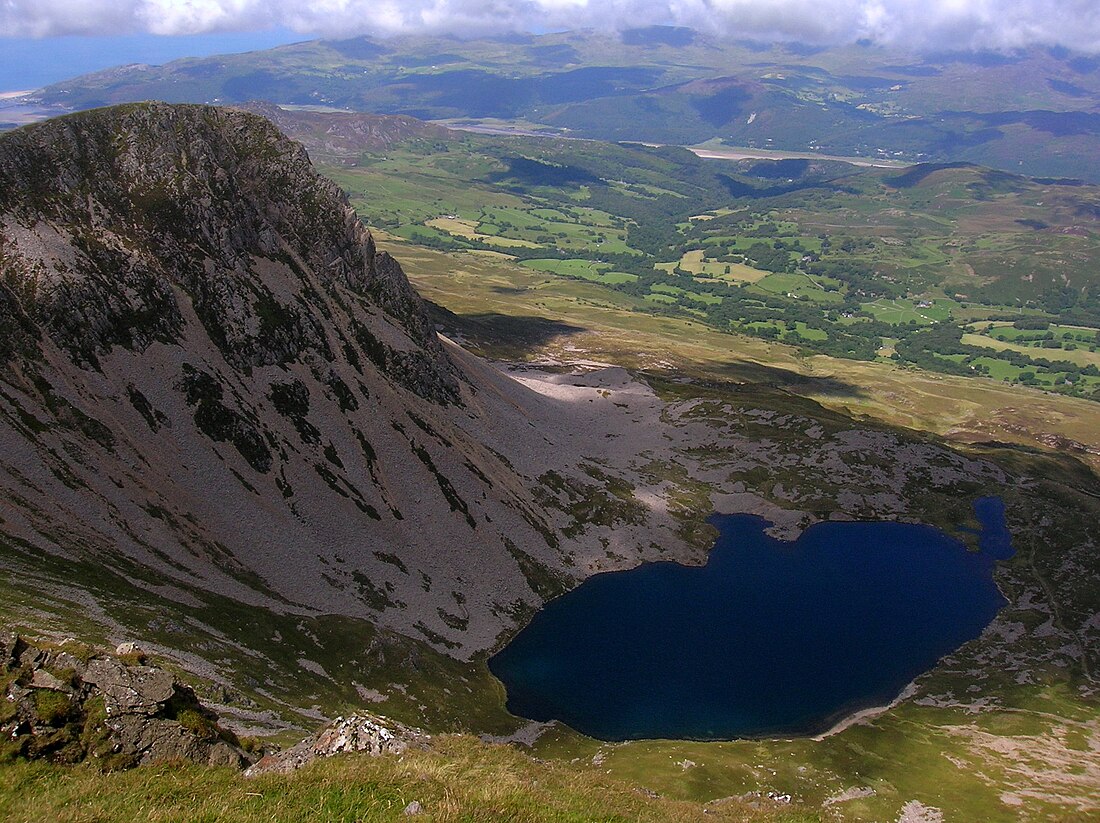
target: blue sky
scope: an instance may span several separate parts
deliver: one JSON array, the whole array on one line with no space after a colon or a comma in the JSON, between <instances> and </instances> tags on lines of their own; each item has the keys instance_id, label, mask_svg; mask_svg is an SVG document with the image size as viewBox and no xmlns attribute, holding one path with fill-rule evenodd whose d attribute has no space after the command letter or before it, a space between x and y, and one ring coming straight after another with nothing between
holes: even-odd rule
<instances>
[{"instance_id":1,"label":"blue sky","mask_svg":"<svg viewBox=\"0 0 1100 823\"><path fill-rule=\"evenodd\" d=\"M307 39L301 34L284 29L260 31L168 36L139 33L120 35L0 38L0 92L33 89L89 72L128 63L161 64L184 56L203 56L263 49Z\"/></svg>"}]
</instances>

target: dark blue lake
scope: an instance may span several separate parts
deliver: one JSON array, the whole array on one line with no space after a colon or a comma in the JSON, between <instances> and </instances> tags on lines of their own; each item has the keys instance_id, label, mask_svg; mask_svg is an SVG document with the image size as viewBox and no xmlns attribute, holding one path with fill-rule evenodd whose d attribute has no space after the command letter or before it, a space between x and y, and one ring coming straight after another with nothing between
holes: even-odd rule
<instances>
[{"instance_id":1,"label":"dark blue lake","mask_svg":"<svg viewBox=\"0 0 1100 823\"><path fill-rule=\"evenodd\" d=\"M720 739L821 733L850 712L892 701L913 678L932 667L938 659L979 635L1005 602L992 580L994 561L1012 556L1001 500L987 497L975 503L981 551L968 551L960 542L929 526L886 522L826 522L811 527L793 544L766 536L767 520L749 515L719 515L711 519L721 534L705 568L654 562L629 571L598 575L546 606L512 642L488 661L491 671L507 686L509 711L534 720L559 720L580 732L605 740L652 738Z\"/></svg>"}]
</instances>

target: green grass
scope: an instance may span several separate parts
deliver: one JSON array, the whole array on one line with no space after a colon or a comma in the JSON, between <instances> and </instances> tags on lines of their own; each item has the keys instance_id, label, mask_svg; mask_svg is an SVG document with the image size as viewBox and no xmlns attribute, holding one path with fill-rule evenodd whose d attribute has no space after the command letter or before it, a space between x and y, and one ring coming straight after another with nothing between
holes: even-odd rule
<instances>
[{"instance_id":1,"label":"green grass","mask_svg":"<svg viewBox=\"0 0 1100 823\"><path fill-rule=\"evenodd\" d=\"M1017 329L1010 325L997 324L988 334L995 339L1012 342L1039 341L1045 339L1048 333L1056 340L1076 342L1087 344L1097 342L1097 330L1086 327L1051 324L1045 329L1040 330L1030 329Z\"/></svg>"},{"instance_id":2,"label":"green grass","mask_svg":"<svg viewBox=\"0 0 1100 823\"><path fill-rule=\"evenodd\" d=\"M441 731L489 730L502 735L514 731L521 722L504 711L502 689L482 659L466 663L452 659L420 641L394 634L361 619L327 615L303 617L260 610L196 587L188 589L193 605L162 600L145 585L157 581L156 575L120 557L104 560L61 560L10 542L0 542L7 567L0 571L0 623L25 630L32 637L41 629L25 617L32 608L50 610L52 627L97 646L107 645L105 624L122 627L131 636L176 649L202 649L208 659L217 659L220 676L242 688L254 681L257 653L264 659L265 694L254 696L260 706L300 729L311 728L316 721L294 709L312 707L334 716L362 705L355 682L388 696L374 708L395 719ZM65 594L79 578L84 600L70 600ZM209 683L189 675L188 679L202 696ZM302 659L316 663L328 677L302 667ZM87 597L97 604L98 620L88 616Z\"/></svg>"},{"instance_id":3,"label":"green grass","mask_svg":"<svg viewBox=\"0 0 1100 823\"><path fill-rule=\"evenodd\" d=\"M1052 361L1067 361L1083 366L1094 365L1100 367L1100 352L1089 351L1088 347L1079 348L1068 350L1061 348L1048 348L1011 342L997 335L973 334L963 334L962 342L966 344L989 348L998 351L1008 350L1021 353L1033 358L1048 359Z\"/></svg>"},{"instance_id":4,"label":"green grass","mask_svg":"<svg viewBox=\"0 0 1100 823\"><path fill-rule=\"evenodd\" d=\"M613 776L643 785L665 796L706 802L715 798L756 793L790 794L796 803L818 808L848 788L873 788L873 795L830 807L830 812L847 821L897 820L905 804L915 800L943 811L946 820L1015 821L1021 819L1090 819L1088 809L1098 810L1088 798L1089 777L1074 778L1074 763L1083 756L1095 763L1096 749L1082 741L1097 729L1095 718L1078 721L1073 698L1067 703L1038 704L1035 710L1005 711L972 717L963 711L906 705L866 723L822 739L754 740L704 743L688 741L637 741L611 745L579 737L565 730L544 738L534 749L539 756L553 759L598 758ZM1033 762L1029 748L1049 759L1049 774L1029 773L1026 765ZM983 745L981 735L992 735L1016 755L1000 756ZM1008 795L1020 796L1020 806L1007 802Z\"/></svg>"},{"instance_id":5,"label":"green grass","mask_svg":"<svg viewBox=\"0 0 1100 823\"><path fill-rule=\"evenodd\" d=\"M89 767L65 767L36 763L0 764L0 821L67 823L106 821L254 823L258 821L368 823L407 820L403 810L414 801L422 806L422 820L449 823L512 821L519 823L559 823L653 821L813 821L821 818L803 808L753 807L749 803L733 801L704 809L699 803L653 797L592 767L540 763L508 747L487 745L467 736L436 739L429 751L409 751L401 756L346 755L320 761L289 775L273 775L247 780L229 769L171 764L106 774Z\"/></svg>"},{"instance_id":6,"label":"green grass","mask_svg":"<svg viewBox=\"0 0 1100 823\"><path fill-rule=\"evenodd\" d=\"M954 301L942 300L923 300L915 298L905 299L881 299L862 304L861 308L873 315L876 320L895 325L903 325L913 323L920 325L928 325L946 320L950 317ZM931 303L932 305L921 305L921 303Z\"/></svg>"},{"instance_id":7,"label":"green grass","mask_svg":"<svg viewBox=\"0 0 1100 823\"><path fill-rule=\"evenodd\" d=\"M528 259L521 264L534 270L595 280L610 266L581 259L568 259L564 260L552 259Z\"/></svg>"},{"instance_id":8,"label":"green grass","mask_svg":"<svg viewBox=\"0 0 1100 823\"><path fill-rule=\"evenodd\" d=\"M396 227L400 225L417 224L449 213L478 214L488 205L507 206L522 206L523 200L509 193L470 187L462 177L446 174L429 174L417 166L413 157L404 162L351 169L325 169L351 196L352 205L360 212L370 215L369 220L376 225Z\"/></svg>"},{"instance_id":9,"label":"green grass","mask_svg":"<svg viewBox=\"0 0 1100 823\"><path fill-rule=\"evenodd\" d=\"M663 283L657 283L651 287L651 294L647 296L647 299L660 295L666 295L677 297L684 295L688 295L691 299L707 304L716 305L721 303L721 298L710 294L689 291L683 288Z\"/></svg>"},{"instance_id":10,"label":"green grass","mask_svg":"<svg viewBox=\"0 0 1100 823\"><path fill-rule=\"evenodd\" d=\"M771 323L804 325L813 306L845 308L826 317L834 328L801 336L802 349L841 357L872 358L879 352L934 371L959 371L953 351L933 352L906 345L906 337L936 323L1009 322L1022 314L1056 320L1059 309L1042 310L1051 290L1071 286L1077 296L1099 288L1100 248L1092 237L1078 236L1063 216L1091 198L1091 190L1072 191L1033 182L1006 182L975 168L941 170L911 189L891 185L898 171L871 170L842 174L839 188L794 190L778 198L733 199L714 176L716 164L668 152L592 142L467 136L445 141L411 140L362 157L362 167L334 172L364 217L394 234L447 247L479 243L524 258L541 248L565 251L575 262L540 260L535 266L618 290L642 280L642 289L629 289L631 300L607 294L601 300L680 313L724 329L758 330L766 336ZM550 186L537 178L499 177L517 157L584 172L584 185ZM1068 318L1080 315L1068 359L1083 367L1093 362L1084 339L1100 327L1100 310L1092 303L1078 307L1054 328L1074 329ZM654 287L652 269L673 273L678 268L698 278L694 286L675 283L695 296L678 306L658 295L674 293ZM1046 384L1062 392L1092 398L1092 380L1081 378L1072 385ZM763 268L799 267L794 273L770 273ZM872 322L842 316L864 310ZM755 245L753 265L739 260ZM1039 234L1033 226L1044 223L1053 230Z\"/></svg>"},{"instance_id":11,"label":"green grass","mask_svg":"<svg viewBox=\"0 0 1100 823\"><path fill-rule=\"evenodd\" d=\"M595 279L599 282L610 284L618 284L634 282L638 281L638 275L626 272L611 271L598 274Z\"/></svg>"},{"instance_id":12,"label":"green grass","mask_svg":"<svg viewBox=\"0 0 1100 823\"><path fill-rule=\"evenodd\" d=\"M607 271L609 264L599 263L581 259L530 259L522 262L523 265L534 270L576 278L598 283L613 285L634 282L638 280L638 276L629 272Z\"/></svg>"},{"instance_id":13,"label":"green grass","mask_svg":"<svg viewBox=\"0 0 1100 823\"><path fill-rule=\"evenodd\" d=\"M734 282L755 282L766 277L768 273L740 263L726 263L705 256L705 251L696 249L684 252L678 264L682 270L704 277L727 280ZM669 272L674 267L669 267Z\"/></svg>"},{"instance_id":14,"label":"green grass","mask_svg":"<svg viewBox=\"0 0 1100 823\"><path fill-rule=\"evenodd\" d=\"M843 295L839 289L840 284L823 277L813 277L799 273L773 273L749 287L750 291L780 295L786 295L823 304L838 304L843 302Z\"/></svg>"},{"instance_id":15,"label":"green grass","mask_svg":"<svg viewBox=\"0 0 1100 823\"><path fill-rule=\"evenodd\" d=\"M559 209L525 208L486 209L480 216L479 231L485 234L542 245L551 245L568 250L600 250L606 252L630 252L625 242L625 231L612 226L612 216L594 209L570 209L567 213Z\"/></svg>"},{"instance_id":16,"label":"green grass","mask_svg":"<svg viewBox=\"0 0 1100 823\"><path fill-rule=\"evenodd\" d=\"M828 333L821 329L808 327L804 322L799 321L794 324L794 330L802 337L811 340L822 340L827 339Z\"/></svg>"},{"instance_id":17,"label":"green grass","mask_svg":"<svg viewBox=\"0 0 1100 823\"><path fill-rule=\"evenodd\" d=\"M993 439L1046 449L1054 419L1061 434L1100 451L1100 427L1096 421L1096 408L1091 402L1046 394L992 380L930 374L896 366L797 354L794 349L771 342L722 333L691 318L639 313L640 298L608 290L595 283L561 279L508 261L463 255L454 256L403 244L388 244L386 248L397 256L421 293L460 315L476 316L486 312L527 317L540 317L566 323L579 330L567 336L538 343L554 357L574 357L562 347L575 345L591 357L643 369L651 357L672 363L673 368L710 380L726 380L739 363L765 363L791 377L783 383L796 392L808 394L829 408L842 409L901 426L978 441ZM532 339L498 339L479 350L494 357L529 358ZM851 388L845 391L816 391L814 379L825 376ZM840 321L858 325L869 321L849 317ZM1085 453L1083 459L1100 468L1100 461Z\"/></svg>"},{"instance_id":18,"label":"green grass","mask_svg":"<svg viewBox=\"0 0 1100 823\"><path fill-rule=\"evenodd\" d=\"M982 365L988 368L990 377L996 380L1002 380L1013 381L1017 380L1024 369L1008 362L1003 360L991 357L977 357L972 362L976 365Z\"/></svg>"}]
</instances>

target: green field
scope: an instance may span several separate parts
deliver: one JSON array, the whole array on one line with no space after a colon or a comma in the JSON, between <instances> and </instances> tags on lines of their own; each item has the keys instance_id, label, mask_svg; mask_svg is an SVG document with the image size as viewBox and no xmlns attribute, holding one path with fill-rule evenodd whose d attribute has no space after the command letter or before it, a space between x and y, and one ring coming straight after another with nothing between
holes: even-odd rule
<instances>
[{"instance_id":1,"label":"green field","mask_svg":"<svg viewBox=\"0 0 1100 823\"><path fill-rule=\"evenodd\" d=\"M844 302L844 297L839 290L839 281L817 278L804 274L783 274L773 273L754 284L752 289L775 295L784 295L793 299L805 299L816 303L837 304Z\"/></svg>"},{"instance_id":2,"label":"green field","mask_svg":"<svg viewBox=\"0 0 1100 823\"><path fill-rule=\"evenodd\" d=\"M674 295L657 292L652 292L644 296L644 299L649 302L670 305L674 305L677 303L677 299Z\"/></svg>"},{"instance_id":3,"label":"green field","mask_svg":"<svg viewBox=\"0 0 1100 823\"><path fill-rule=\"evenodd\" d=\"M672 271L678 265L680 269L697 276L739 283L754 283L768 276L768 272L741 263L729 262L722 262L705 256L706 252L702 250L685 251L677 265L659 264L668 271Z\"/></svg>"},{"instance_id":4,"label":"green field","mask_svg":"<svg viewBox=\"0 0 1100 823\"><path fill-rule=\"evenodd\" d=\"M926 171L915 186L894 186L899 171L835 169L837 189L822 188L820 179L790 182L781 196L730 196L717 172L736 175L746 192L767 191L767 183L742 174L756 164L704 161L684 151L588 142L464 135L450 142L409 140L336 175L367 222L412 242L445 251L500 251L546 273L598 283L609 291L604 300L634 299L639 311L678 311L717 329L790 340L810 352L868 361L885 357L934 371L1013 381L1034 374L1034 384L1064 393L1093 397L1092 356L1100 321L1100 246L1093 237L1051 233L1040 248L1031 224L1051 215L1034 204L1043 198L1067 206L1090 199L1092 191L1024 181L1007 185L974 167ZM1019 317L1051 323L1041 334L1011 327ZM974 197L990 184L1006 188L996 201ZM1004 362L990 367L985 358Z\"/></svg>"},{"instance_id":5,"label":"green field","mask_svg":"<svg viewBox=\"0 0 1100 823\"><path fill-rule=\"evenodd\" d=\"M650 294L646 297L652 297L664 295L669 295L677 297L686 295L692 299L705 304L713 305L721 303L721 298L716 296L702 293L692 292L681 287L662 283L658 283L650 286Z\"/></svg>"},{"instance_id":6,"label":"green field","mask_svg":"<svg viewBox=\"0 0 1100 823\"><path fill-rule=\"evenodd\" d=\"M1036 342L1050 339L1096 345L1100 340L1097 330L1088 327L1072 326L1062 326L1055 324L1049 324L1045 330L1031 329L1020 329L1007 325L996 325L988 334L995 339L1017 343L1026 342Z\"/></svg>"},{"instance_id":7,"label":"green field","mask_svg":"<svg viewBox=\"0 0 1100 823\"><path fill-rule=\"evenodd\" d=\"M597 279L602 272L608 268L607 264L602 264L587 260L577 259L530 259L523 261L523 265L536 270L589 279Z\"/></svg>"},{"instance_id":8,"label":"green field","mask_svg":"<svg viewBox=\"0 0 1100 823\"><path fill-rule=\"evenodd\" d=\"M948 320L951 316L953 301L943 300L897 299L883 299L862 304L862 308L877 320L894 325L910 324L929 325Z\"/></svg>"},{"instance_id":9,"label":"green field","mask_svg":"<svg viewBox=\"0 0 1100 823\"><path fill-rule=\"evenodd\" d=\"M607 271L608 265L580 259L529 259L523 261L523 265L536 270L565 276L578 278L608 285L616 285L635 282L639 276L627 272Z\"/></svg>"},{"instance_id":10,"label":"green field","mask_svg":"<svg viewBox=\"0 0 1100 823\"><path fill-rule=\"evenodd\" d=\"M1014 343L999 336L972 334L964 334L962 338L963 343L981 347L987 347L996 351L1014 351L1024 355L1035 357L1045 357L1058 360L1065 360L1083 366L1095 365L1100 368L1100 351L1090 351L1089 347L1071 349L1042 347L1038 346Z\"/></svg>"}]
</instances>

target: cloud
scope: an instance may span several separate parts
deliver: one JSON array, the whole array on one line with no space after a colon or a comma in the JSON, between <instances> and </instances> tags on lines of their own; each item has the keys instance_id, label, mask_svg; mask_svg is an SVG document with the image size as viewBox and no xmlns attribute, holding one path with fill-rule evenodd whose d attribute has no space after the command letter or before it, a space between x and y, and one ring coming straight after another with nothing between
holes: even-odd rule
<instances>
[{"instance_id":1,"label":"cloud","mask_svg":"<svg viewBox=\"0 0 1100 823\"><path fill-rule=\"evenodd\" d=\"M569 28L622 29L655 24L685 25L722 35L839 44L863 39L923 49L985 48L1006 49L1036 44L1059 45L1086 52L1100 52L1100 4L1093 0L0 0L0 36L35 37L69 34L112 34L145 32L164 35L253 30L280 26L308 35L331 36L451 33L470 35Z\"/></svg>"}]
</instances>

